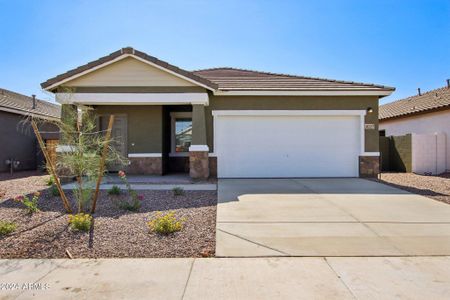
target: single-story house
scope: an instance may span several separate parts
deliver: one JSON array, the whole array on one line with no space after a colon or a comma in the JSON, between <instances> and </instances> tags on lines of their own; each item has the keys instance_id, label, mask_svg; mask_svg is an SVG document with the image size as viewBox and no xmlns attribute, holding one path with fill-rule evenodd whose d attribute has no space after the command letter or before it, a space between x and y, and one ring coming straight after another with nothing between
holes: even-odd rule
<instances>
[{"instance_id":1,"label":"single-story house","mask_svg":"<svg viewBox=\"0 0 450 300\"><path fill-rule=\"evenodd\" d=\"M113 135L124 146L119 150L131 160L127 172L139 174L165 174L171 172L189 172L192 178L205 178L212 175L221 178L333 177L347 177L372 176L378 173L379 155L378 130L378 98L392 94L394 88L381 85L262 72L232 68L216 68L193 71L187 71L142 52L128 47L45 81L41 85L45 90L55 93L57 101L63 105L63 109L73 109L75 105L91 106L100 118L100 128L105 129L108 115L114 114L116 118Z\"/></svg>"},{"instance_id":2,"label":"single-story house","mask_svg":"<svg viewBox=\"0 0 450 300\"><path fill-rule=\"evenodd\" d=\"M413 159L424 166L417 165L412 171L423 169L427 173L440 173L439 171L434 172L435 169L443 171L450 170L450 146L449 142L450 132L450 80L447 80L446 86L423 93L419 90L419 94L403 99L398 100L387 104L381 105L379 109L379 126L382 133L387 136L399 136L409 134L413 134ZM428 170L430 164L424 161L431 160L438 160L438 165Z\"/></svg>"},{"instance_id":3,"label":"single-story house","mask_svg":"<svg viewBox=\"0 0 450 300\"><path fill-rule=\"evenodd\" d=\"M31 97L0 88L0 172L11 171L11 162L13 165L13 170L34 170L44 166L44 160L34 133L30 127L30 123L25 121L28 117L32 116L41 119L51 121L59 120L60 116L60 105L54 104ZM46 142L54 142L58 140L59 136L57 126L48 122L38 122L40 129L44 132L43 137Z\"/></svg>"}]
</instances>

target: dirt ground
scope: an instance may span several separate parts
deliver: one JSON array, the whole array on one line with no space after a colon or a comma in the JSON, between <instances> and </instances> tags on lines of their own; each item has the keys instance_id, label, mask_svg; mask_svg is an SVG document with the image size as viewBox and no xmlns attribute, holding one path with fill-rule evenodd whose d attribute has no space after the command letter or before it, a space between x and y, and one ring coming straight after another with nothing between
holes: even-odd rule
<instances>
[{"instance_id":1,"label":"dirt ground","mask_svg":"<svg viewBox=\"0 0 450 300\"><path fill-rule=\"evenodd\" d=\"M385 183L410 192L422 195L445 203L450 204L450 173L442 174L438 176L431 176L419 175L411 173L382 173L380 181Z\"/></svg>"},{"instance_id":2,"label":"dirt ground","mask_svg":"<svg viewBox=\"0 0 450 300\"><path fill-rule=\"evenodd\" d=\"M0 258L67 258L66 249L76 258L135 257L201 257L205 254L214 255L215 243L215 232L217 196L215 191L187 191L181 196L174 196L172 191L138 191L143 197L141 209L137 212L124 211L118 207L112 197L128 197L126 196L109 196L105 190L101 192L95 215L94 228L90 233L81 233L68 228L68 215L64 213L63 206L59 197L52 196L46 184L49 176L40 174L30 173L22 177L10 178L4 176L0 186L5 192L0 203L0 220L12 221L18 225L16 231L10 235L0 237ZM174 211L178 218L185 218L185 222L182 230L173 234L163 236L150 232L147 225L148 220L154 215L156 211ZM43 191L38 205L41 211L32 215L28 215L21 204L13 200L13 197L26 193L31 193L37 190ZM67 193L71 199L71 193Z\"/></svg>"}]
</instances>

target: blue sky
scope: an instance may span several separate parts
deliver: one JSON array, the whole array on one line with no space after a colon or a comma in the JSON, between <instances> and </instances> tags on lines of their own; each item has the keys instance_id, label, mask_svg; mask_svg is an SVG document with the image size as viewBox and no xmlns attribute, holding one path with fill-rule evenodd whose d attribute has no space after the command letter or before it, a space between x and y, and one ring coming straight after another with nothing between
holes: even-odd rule
<instances>
[{"instance_id":1,"label":"blue sky","mask_svg":"<svg viewBox=\"0 0 450 300\"><path fill-rule=\"evenodd\" d=\"M20 1L0 0L0 87L29 95L34 93L43 99L51 100L52 96L42 92L39 84L49 78L126 46L130 46L189 70L212 67L229 66L259 70L384 84L397 87L397 92L380 102L383 103L415 94L418 86L424 91L443 86L450 75L450 0L406 1L400 0L382 1L347 0L333 1L250 1L246 0L230 1L132 1L74 1Z\"/></svg>"}]
</instances>

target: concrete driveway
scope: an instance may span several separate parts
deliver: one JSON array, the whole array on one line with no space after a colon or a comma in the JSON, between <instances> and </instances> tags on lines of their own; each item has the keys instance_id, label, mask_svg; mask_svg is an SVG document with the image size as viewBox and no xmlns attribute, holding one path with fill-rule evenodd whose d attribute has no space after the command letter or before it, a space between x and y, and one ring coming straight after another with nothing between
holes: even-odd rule
<instances>
[{"instance_id":1,"label":"concrete driveway","mask_svg":"<svg viewBox=\"0 0 450 300\"><path fill-rule=\"evenodd\" d=\"M222 257L287 256L394 256L417 255L450 255L450 206L425 197L413 194L382 184L362 179L225 179L218 182L217 236L216 255Z\"/></svg>"}]
</instances>

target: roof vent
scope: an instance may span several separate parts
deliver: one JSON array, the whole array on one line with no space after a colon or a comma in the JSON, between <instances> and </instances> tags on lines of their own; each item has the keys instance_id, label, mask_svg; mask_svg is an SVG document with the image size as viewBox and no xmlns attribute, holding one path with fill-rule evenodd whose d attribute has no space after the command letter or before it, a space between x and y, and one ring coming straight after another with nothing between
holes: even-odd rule
<instances>
[{"instance_id":1,"label":"roof vent","mask_svg":"<svg viewBox=\"0 0 450 300\"><path fill-rule=\"evenodd\" d=\"M126 48L122 48L121 51L122 54L134 54L135 50L131 47L124 47Z\"/></svg>"},{"instance_id":2,"label":"roof vent","mask_svg":"<svg viewBox=\"0 0 450 300\"><path fill-rule=\"evenodd\" d=\"M421 93L421 89L420 88L416 89L418 90L418 95L421 96L422 94Z\"/></svg>"},{"instance_id":3,"label":"roof vent","mask_svg":"<svg viewBox=\"0 0 450 300\"><path fill-rule=\"evenodd\" d=\"M32 97L32 109L35 109L36 107L36 95L33 94Z\"/></svg>"},{"instance_id":4,"label":"roof vent","mask_svg":"<svg viewBox=\"0 0 450 300\"><path fill-rule=\"evenodd\" d=\"M446 80L447 84L447 88L450 88L450 79L448 79Z\"/></svg>"}]
</instances>

